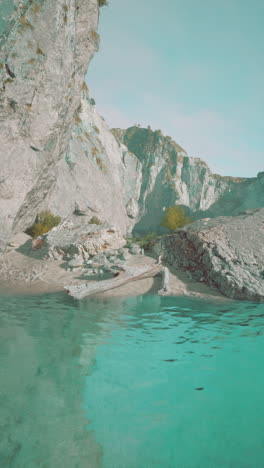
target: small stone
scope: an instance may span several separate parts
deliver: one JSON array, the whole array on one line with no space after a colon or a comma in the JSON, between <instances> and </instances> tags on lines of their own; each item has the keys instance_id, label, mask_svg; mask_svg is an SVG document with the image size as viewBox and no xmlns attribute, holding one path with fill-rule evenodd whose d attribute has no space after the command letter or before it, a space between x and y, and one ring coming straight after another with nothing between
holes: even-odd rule
<instances>
[{"instance_id":1,"label":"small stone","mask_svg":"<svg viewBox=\"0 0 264 468\"><path fill-rule=\"evenodd\" d=\"M32 250L35 251L41 249L44 243L43 239L39 237L37 238L32 240Z\"/></svg>"},{"instance_id":2,"label":"small stone","mask_svg":"<svg viewBox=\"0 0 264 468\"><path fill-rule=\"evenodd\" d=\"M139 245L137 244L131 244L129 249L129 253L131 253L133 255L140 255L141 253L141 249Z\"/></svg>"},{"instance_id":3,"label":"small stone","mask_svg":"<svg viewBox=\"0 0 264 468\"><path fill-rule=\"evenodd\" d=\"M77 268L83 266L83 259L82 257L78 257L73 259L68 262L68 266L71 268Z\"/></svg>"},{"instance_id":4,"label":"small stone","mask_svg":"<svg viewBox=\"0 0 264 468\"><path fill-rule=\"evenodd\" d=\"M108 262L115 263L116 261L116 257L114 256L110 256L108 260L110 261Z\"/></svg>"}]
</instances>

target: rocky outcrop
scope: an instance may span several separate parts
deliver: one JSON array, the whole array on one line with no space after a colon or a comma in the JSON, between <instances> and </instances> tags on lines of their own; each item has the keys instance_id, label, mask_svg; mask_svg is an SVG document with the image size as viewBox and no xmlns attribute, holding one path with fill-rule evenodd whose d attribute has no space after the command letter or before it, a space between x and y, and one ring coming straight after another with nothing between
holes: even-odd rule
<instances>
[{"instance_id":1,"label":"rocky outcrop","mask_svg":"<svg viewBox=\"0 0 264 468\"><path fill-rule=\"evenodd\" d=\"M173 234L163 237L161 241L161 246L163 257L169 264L189 272L191 278L205 283L216 288L230 298L260 302L264 302L264 208L244 212L236 217L220 217L213 219L207 219L198 221L181 229L176 230Z\"/></svg>"},{"instance_id":2,"label":"rocky outcrop","mask_svg":"<svg viewBox=\"0 0 264 468\"><path fill-rule=\"evenodd\" d=\"M137 200L140 182L140 164L123 146L119 147L103 120L96 112L93 101L89 98L85 77L88 65L99 44L97 29L99 12L98 0L34 0L21 2L17 0L7 8L13 7L0 40L0 122L1 160L0 179L0 250L3 250L9 238L17 232L24 230L32 224L36 215L44 209L49 208L64 218L75 212L89 214L95 213L105 221L114 224L124 232L129 230L137 213Z\"/></svg>"},{"instance_id":3,"label":"rocky outcrop","mask_svg":"<svg viewBox=\"0 0 264 468\"><path fill-rule=\"evenodd\" d=\"M47 250L45 257L56 260L71 260L77 257L81 257L83 262L96 254L114 249L122 248L126 242L117 230L111 226L101 226L83 223L81 224L66 223L54 228L47 234L43 236L45 246Z\"/></svg>"},{"instance_id":4,"label":"rocky outcrop","mask_svg":"<svg viewBox=\"0 0 264 468\"><path fill-rule=\"evenodd\" d=\"M127 146L129 150L137 156L142 165L142 182L139 203L139 214L135 228L135 232L163 231L160 225L164 208L177 204L185 207L187 212L194 219L205 217L215 217L221 215L232 215L237 214L242 210L264 206L264 174L260 173L258 177L249 179L244 178L226 177L213 174L205 162L198 158L188 157L187 153L169 137L163 136L161 130L153 131L149 128L142 128L135 126L126 130L112 129L113 133L119 141Z\"/></svg>"}]
</instances>

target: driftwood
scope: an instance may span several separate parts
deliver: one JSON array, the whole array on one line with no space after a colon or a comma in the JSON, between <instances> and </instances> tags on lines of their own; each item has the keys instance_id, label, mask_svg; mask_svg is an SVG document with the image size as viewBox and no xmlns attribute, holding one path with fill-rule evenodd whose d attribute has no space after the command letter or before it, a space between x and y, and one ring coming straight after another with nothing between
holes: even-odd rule
<instances>
[{"instance_id":1,"label":"driftwood","mask_svg":"<svg viewBox=\"0 0 264 468\"><path fill-rule=\"evenodd\" d=\"M170 291L169 286L170 277L169 274L169 270L168 268L163 266L161 269L162 275L162 281L163 283L162 287L158 292L159 295L164 295L169 294Z\"/></svg>"},{"instance_id":2,"label":"driftwood","mask_svg":"<svg viewBox=\"0 0 264 468\"><path fill-rule=\"evenodd\" d=\"M68 293L68 294L76 299L81 299L85 297L110 290L124 285L130 282L136 281L142 279L154 276L162 272L163 274L163 288L158 292L164 295L168 288L169 277L169 273L167 268L162 266L160 259L158 263L154 265L141 266L133 267L129 267L124 271L120 272L116 277L108 280L104 280L95 282L88 282L77 285L63 287Z\"/></svg>"}]
</instances>

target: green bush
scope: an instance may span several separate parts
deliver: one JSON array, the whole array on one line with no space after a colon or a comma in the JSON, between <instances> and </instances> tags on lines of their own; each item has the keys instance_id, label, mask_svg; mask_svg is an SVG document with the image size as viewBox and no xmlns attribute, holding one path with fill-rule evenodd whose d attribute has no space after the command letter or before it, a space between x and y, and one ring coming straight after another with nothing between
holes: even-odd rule
<instances>
[{"instance_id":1,"label":"green bush","mask_svg":"<svg viewBox=\"0 0 264 468\"><path fill-rule=\"evenodd\" d=\"M100 7L103 6L108 5L108 0L98 0L98 2Z\"/></svg>"},{"instance_id":2,"label":"green bush","mask_svg":"<svg viewBox=\"0 0 264 468\"><path fill-rule=\"evenodd\" d=\"M34 237L37 237L48 232L54 227L60 224L61 220L60 216L56 216L51 213L51 212L47 210L42 212L38 215L36 220L32 227L29 228L26 232L30 235Z\"/></svg>"},{"instance_id":3,"label":"green bush","mask_svg":"<svg viewBox=\"0 0 264 468\"><path fill-rule=\"evenodd\" d=\"M154 246L158 238L158 236L156 233L152 232L148 233L142 237L131 238L127 239L127 244L129 245L133 243L137 243L139 246L145 250L149 250L150 248Z\"/></svg>"},{"instance_id":4,"label":"green bush","mask_svg":"<svg viewBox=\"0 0 264 468\"><path fill-rule=\"evenodd\" d=\"M89 222L89 224L102 225L102 222L97 218L99 217L94 216L89 220L88 224Z\"/></svg>"}]
</instances>

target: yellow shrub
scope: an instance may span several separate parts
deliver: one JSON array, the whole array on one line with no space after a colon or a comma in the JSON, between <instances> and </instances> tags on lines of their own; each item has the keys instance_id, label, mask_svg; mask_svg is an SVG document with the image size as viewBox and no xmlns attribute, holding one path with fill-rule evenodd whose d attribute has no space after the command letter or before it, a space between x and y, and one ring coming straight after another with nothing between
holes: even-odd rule
<instances>
[{"instance_id":1,"label":"yellow shrub","mask_svg":"<svg viewBox=\"0 0 264 468\"><path fill-rule=\"evenodd\" d=\"M28 229L27 233L33 236L33 237L37 237L50 231L53 227L57 226L61 222L61 218L58 216L53 215L50 211L43 211L38 216L36 221L32 227Z\"/></svg>"},{"instance_id":2,"label":"yellow shrub","mask_svg":"<svg viewBox=\"0 0 264 468\"><path fill-rule=\"evenodd\" d=\"M179 228L191 223L191 219L188 217L186 217L185 213L184 208L183 208L179 206L173 206L175 207L170 207L166 208L164 216L162 220L161 226L165 227L171 231L173 231Z\"/></svg>"},{"instance_id":3,"label":"yellow shrub","mask_svg":"<svg viewBox=\"0 0 264 468\"><path fill-rule=\"evenodd\" d=\"M97 216L93 216L89 221L88 223L90 224L101 225L102 225L102 223L98 218Z\"/></svg>"}]
</instances>

